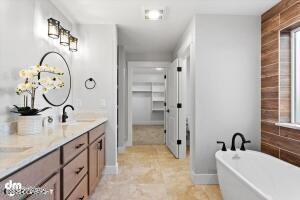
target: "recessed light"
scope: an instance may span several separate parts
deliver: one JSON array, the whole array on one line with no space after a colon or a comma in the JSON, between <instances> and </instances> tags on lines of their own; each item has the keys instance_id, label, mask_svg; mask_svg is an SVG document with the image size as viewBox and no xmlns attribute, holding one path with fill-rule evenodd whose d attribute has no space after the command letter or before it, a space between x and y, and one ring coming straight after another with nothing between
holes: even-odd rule
<instances>
[{"instance_id":1,"label":"recessed light","mask_svg":"<svg viewBox=\"0 0 300 200\"><path fill-rule=\"evenodd\" d=\"M164 69L162 68L157 67L159 68L154 68L158 71L162 71Z\"/></svg>"},{"instance_id":2,"label":"recessed light","mask_svg":"<svg viewBox=\"0 0 300 200\"><path fill-rule=\"evenodd\" d=\"M164 9L145 9L144 12L144 19L146 20L150 20L154 21L158 20L162 20L164 15L165 11Z\"/></svg>"}]
</instances>

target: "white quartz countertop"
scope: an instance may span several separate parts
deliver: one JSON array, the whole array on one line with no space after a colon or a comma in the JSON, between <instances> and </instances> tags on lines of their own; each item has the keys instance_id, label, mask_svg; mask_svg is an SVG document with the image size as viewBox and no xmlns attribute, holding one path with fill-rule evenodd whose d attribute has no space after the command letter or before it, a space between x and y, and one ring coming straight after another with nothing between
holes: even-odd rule
<instances>
[{"instance_id":1,"label":"white quartz countertop","mask_svg":"<svg viewBox=\"0 0 300 200\"><path fill-rule=\"evenodd\" d=\"M0 141L0 180L34 161L56 149L72 140L96 127L101 124L107 121L107 117L102 117L89 121L84 121L67 124L62 125L62 124L52 128L45 128L41 134L36 135L32 135L22 136L15 134L1 136ZM25 148L21 152L20 149Z\"/></svg>"}]
</instances>

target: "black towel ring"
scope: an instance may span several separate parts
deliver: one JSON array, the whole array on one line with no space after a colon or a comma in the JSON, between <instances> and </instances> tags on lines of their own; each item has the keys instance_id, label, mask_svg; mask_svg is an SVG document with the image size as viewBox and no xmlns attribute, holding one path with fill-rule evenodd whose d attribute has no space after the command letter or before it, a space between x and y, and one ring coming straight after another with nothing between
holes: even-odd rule
<instances>
[{"instance_id":1,"label":"black towel ring","mask_svg":"<svg viewBox=\"0 0 300 200\"><path fill-rule=\"evenodd\" d=\"M86 89L94 89L96 86L96 82L93 78L89 78L85 81L85 85ZM94 84L92 86L88 86L88 82L92 82Z\"/></svg>"}]
</instances>

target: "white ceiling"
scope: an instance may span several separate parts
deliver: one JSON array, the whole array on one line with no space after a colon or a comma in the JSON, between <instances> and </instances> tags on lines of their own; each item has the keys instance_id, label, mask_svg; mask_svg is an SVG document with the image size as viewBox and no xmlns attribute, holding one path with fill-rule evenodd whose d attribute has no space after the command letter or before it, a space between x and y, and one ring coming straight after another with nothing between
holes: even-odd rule
<instances>
[{"instance_id":1,"label":"white ceiling","mask_svg":"<svg viewBox=\"0 0 300 200\"><path fill-rule=\"evenodd\" d=\"M169 53L173 51L177 42L194 15L199 14L219 14L242 15L260 15L281 0L71 0L51 0L55 5L78 23L87 24L105 24L110 23L117 24L119 28L119 44L124 45L127 52L132 53ZM145 7L148 8L165 7L167 11L166 19L162 21L143 21L142 9Z\"/></svg>"}]
</instances>

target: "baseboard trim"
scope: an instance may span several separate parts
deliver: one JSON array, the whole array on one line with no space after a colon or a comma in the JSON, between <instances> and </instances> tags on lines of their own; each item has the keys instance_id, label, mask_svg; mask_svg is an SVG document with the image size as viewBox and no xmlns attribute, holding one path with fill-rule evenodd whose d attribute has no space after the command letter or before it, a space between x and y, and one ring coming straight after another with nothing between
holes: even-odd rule
<instances>
[{"instance_id":1,"label":"baseboard trim","mask_svg":"<svg viewBox=\"0 0 300 200\"><path fill-rule=\"evenodd\" d=\"M108 175L114 175L118 174L118 163L115 165L106 165L104 169L103 174Z\"/></svg>"},{"instance_id":2,"label":"baseboard trim","mask_svg":"<svg viewBox=\"0 0 300 200\"><path fill-rule=\"evenodd\" d=\"M219 184L217 174L199 174L192 171L191 172L191 178L193 183L196 184L209 184L207 185L214 184Z\"/></svg>"},{"instance_id":3,"label":"baseboard trim","mask_svg":"<svg viewBox=\"0 0 300 200\"><path fill-rule=\"evenodd\" d=\"M118 147L118 153L122 153L126 150L126 146L125 145L123 146Z\"/></svg>"},{"instance_id":4,"label":"baseboard trim","mask_svg":"<svg viewBox=\"0 0 300 200\"><path fill-rule=\"evenodd\" d=\"M132 141L128 141L130 140L126 141L126 147L128 147L133 146Z\"/></svg>"}]
</instances>

